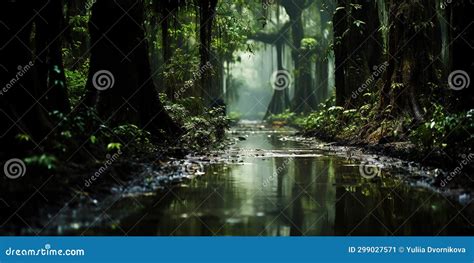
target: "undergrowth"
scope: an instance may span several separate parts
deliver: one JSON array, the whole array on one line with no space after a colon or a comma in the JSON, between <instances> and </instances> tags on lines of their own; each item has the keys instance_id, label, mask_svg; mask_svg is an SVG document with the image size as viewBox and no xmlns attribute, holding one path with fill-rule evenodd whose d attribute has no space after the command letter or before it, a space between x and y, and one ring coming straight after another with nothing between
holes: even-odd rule
<instances>
[{"instance_id":1,"label":"undergrowth","mask_svg":"<svg viewBox=\"0 0 474 263\"><path fill-rule=\"evenodd\" d=\"M436 151L441 151L451 156L457 156L461 154L467 154L471 152L474 144L474 108L466 112L451 113L441 105L434 105L434 112L426 112L424 122L415 122L410 116L401 114L392 114L393 109L389 107L381 111L378 107L375 94L365 93L365 100L369 102L355 109L346 109L335 105L335 97L330 98L324 103L320 104L318 110L304 116L288 111L281 114L271 116L266 120L275 125L288 125L296 127L309 136L313 136L325 140L367 144L381 144L393 142L406 142L410 144L422 154L426 154Z\"/></svg>"}]
</instances>

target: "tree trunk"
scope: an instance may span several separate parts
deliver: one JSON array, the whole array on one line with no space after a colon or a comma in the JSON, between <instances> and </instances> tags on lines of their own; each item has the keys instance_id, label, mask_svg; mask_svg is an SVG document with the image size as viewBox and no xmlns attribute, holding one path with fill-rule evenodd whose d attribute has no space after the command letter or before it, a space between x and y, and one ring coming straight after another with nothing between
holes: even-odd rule
<instances>
[{"instance_id":1,"label":"tree trunk","mask_svg":"<svg viewBox=\"0 0 474 263\"><path fill-rule=\"evenodd\" d=\"M290 107L289 91L289 87L282 90L275 89L271 100L266 113L264 119L267 119L270 115L274 114L278 114L282 113ZM282 41L276 43L277 57L277 71L281 71L284 70L283 65L282 58L283 54Z\"/></svg>"},{"instance_id":2,"label":"tree trunk","mask_svg":"<svg viewBox=\"0 0 474 263\"><path fill-rule=\"evenodd\" d=\"M211 52L212 31L215 14L218 0L198 0L199 6L200 32L199 36L200 42L199 48L200 58L200 68L204 71L201 76L200 89L196 93L199 97L203 98L206 104L210 104L210 102L216 98L214 83L212 80L213 69L205 66L210 62L213 66L215 61L211 58L212 50Z\"/></svg>"},{"instance_id":3,"label":"tree trunk","mask_svg":"<svg viewBox=\"0 0 474 263\"><path fill-rule=\"evenodd\" d=\"M315 66L316 66L317 95L317 102L318 104L325 101L328 97L328 92L329 88L328 84L329 80L329 71L328 48L329 48L328 43L329 43L328 39L330 36L326 37L324 32L328 29L327 25L331 20L331 15L333 12L331 9L330 3L326 0L327 1L317 1L316 4L317 4L316 8L320 13L320 20L321 24L320 29L320 39L318 39L318 49Z\"/></svg>"},{"instance_id":4,"label":"tree trunk","mask_svg":"<svg viewBox=\"0 0 474 263\"><path fill-rule=\"evenodd\" d=\"M36 28L36 53L38 59L36 65L38 70L41 86L46 89L42 91L43 95L41 102L49 111L57 110L65 113L70 111L70 106L69 102L65 75L62 56L62 35L65 30L63 12L63 1L48 1L39 11L39 18L35 20Z\"/></svg>"},{"instance_id":5,"label":"tree trunk","mask_svg":"<svg viewBox=\"0 0 474 263\"><path fill-rule=\"evenodd\" d=\"M347 28L346 11L347 0L337 0L337 7L335 13L333 17L334 45L335 61L335 75L336 97L336 106L344 106L346 101L345 86L345 69L344 65L347 59L348 54L345 45L347 38L345 34L344 34Z\"/></svg>"},{"instance_id":6,"label":"tree trunk","mask_svg":"<svg viewBox=\"0 0 474 263\"><path fill-rule=\"evenodd\" d=\"M293 47L292 55L295 66L295 91L292 104L292 109L294 112L305 113L312 111L316 106L316 100L315 91L312 86L312 79L310 67L310 57L306 50L302 50L301 43L304 37L304 28L302 18L302 13L309 5L313 1L297 0L286 0L281 3L285 9L290 18L291 30L293 43L292 47Z\"/></svg>"},{"instance_id":7,"label":"tree trunk","mask_svg":"<svg viewBox=\"0 0 474 263\"><path fill-rule=\"evenodd\" d=\"M26 134L35 142L42 140L51 130L52 126L48 118L45 109L48 105L41 105L43 96L47 88L42 80L46 76L40 76L38 69L32 57L32 47L30 39L32 32L32 23L39 17L33 10L43 6L45 2L28 1L25 0L21 1L0 1L0 17L2 17L2 23L0 23L0 34L2 37L0 40L0 78L1 82L0 93L0 121L2 124L0 130L0 146L4 149L14 149L14 151L21 151L18 146L16 136L19 134ZM44 30L36 33L37 34L44 33Z\"/></svg>"},{"instance_id":8,"label":"tree trunk","mask_svg":"<svg viewBox=\"0 0 474 263\"><path fill-rule=\"evenodd\" d=\"M144 11L143 1L125 0L118 2L111 0L98 0L93 6L90 24L91 42L95 43L91 51L90 71L87 83L87 91L86 100L90 106L95 107L103 120L112 126L131 123L150 131L153 135L158 135L160 130L176 133L179 129L170 118L163 107L159 99L158 93L153 83L148 56L148 50L143 27Z\"/></svg>"},{"instance_id":9,"label":"tree trunk","mask_svg":"<svg viewBox=\"0 0 474 263\"><path fill-rule=\"evenodd\" d=\"M386 74L385 82L381 91L381 111L390 105L393 107L392 116L396 116L404 112L411 114L416 120L421 121L424 113L421 105L430 106L431 102L422 100L437 91L430 88L429 83L440 83L437 79L437 73L440 69L438 61L434 60L435 54L439 54L440 48L438 45L433 45L433 43L440 43L441 37L435 13L436 8L434 2L427 0L409 0L399 1L392 0L390 3L390 14L389 21L390 25L388 54L389 64Z\"/></svg>"},{"instance_id":10,"label":"tree trunk","mask_svg":"<svg viewBox=\"0 0 474 263\"><path fill-rule=\"evenodd\" d=\"M448 19L451 30L449 43L453 43L450 47L450 54L452 54L452 62L450 73L457 70L461 70L467 73L471 80L474 78L474 64L472 58L472 53L474 45L474 29L472 25L472 15L474 11L474 2L467 0L460 0L447 4L447 9ZM456 110L467 110L473 108L474 96L472 80L470 87L465 87L459 90L451 90L455 98L454 104ZM466 82L464 81L461 85L465 86Z\"/></svg>"},{"instance_id":11,"label":"tree trunk","mask_svg":"<svg viewBox=\"0 0 474 263\"><path fill-rule=\"evenodd\" d=\"M161 14L161 21L162 43L162 48L163 62L165 66L169 63L172 57L172 53L171 41L169 32L170 22L174 14L174 10L166 0L162 5L160 10ZM164 78L162 85L164 85L163 89L164 89L168 99L173 100L175 99L174 93L174 89L173 85L172 80Z\"/></svg>"},{"instance_id":12,"label":"tree trunk","mask_svg":"<svg viewBox=\"0 0 474 263\"><path fill-rule=\"evenodd\" d=\"M369 92L374 88L375 81L371 81L368 86L367 84L373 73L381 63L380 57L382 57L383 47L382 36L380 30L380 23L376 1L372 0L341 0L334 16L334 29L336 65L336 105L348 108L357 108L362 102L362 94Z\"/></svg>"}]
</instances>

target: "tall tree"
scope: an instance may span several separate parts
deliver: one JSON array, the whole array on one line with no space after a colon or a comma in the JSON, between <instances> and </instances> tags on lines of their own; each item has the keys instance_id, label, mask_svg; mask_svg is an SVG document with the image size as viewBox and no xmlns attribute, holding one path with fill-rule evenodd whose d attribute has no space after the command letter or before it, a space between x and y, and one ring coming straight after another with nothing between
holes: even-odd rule
<instances>
[{"instance_id":1,"label":"tall tree","mask_svg":"<svg viewBox=\"0 0 474 263\"><path fill-rule=\"evenodd\" d=\"M198 0L197 5L199 8L199 36L200 42L199 46L200 60L200 67L203 71L201 76L200 89L196 94L199 94L203 98L205 102L210 103L214 99L218 97L219 93L216 89L215 82L212 80L213 68L205 66L209 63L213 64L217 62L212 57L212 48L211 44L212 40L212 32L218 0Z\"/></svg>"},{"instance_id":2,"label":"tall tree","mask_svg":"<svg viewBox=\"0 0 474 263\"><path fill-rule=\"evenodd\" d=\"M461 0L446 4L447 8L447 13L448 23L450 27L450 38L449 43L453 43L450 46L450 51L452 64L449 71L461 70L467 73L470 78L474 78L474 64L471 56L466 54L471 54L474 47L474 30L471 17L474 11L474 2L467 0ZM453 90L455 97L455 104L457 109L462 110L472 109L474 100L474 95L471 82L471 87L466 87L460 90Z\"/></svg>"},{"instance_id":3,"label":"tall tree","mask_svg":"<svg viewBox=\"0 0 474 263\"><path fill-rule=\"evenodd\" d=\"M186 5L186 0L154 0L153 2L155 10L159 15L159 17L161 28L162 52L163 62L165 66L170 63L173 56L173 40L170 34L171 25L176 27L180 25L179 20L177 19L179 8ZM161 87L165 92L169 100L175 100L175 88L173 83L169 83L166 77L162 83L163 87Z\"/></svg>"},{"instance_id":4,"label":"tall tree","mask_svg":"<svg viewBox=\"0 0 474 263\"><path fill-rule=\"evenodd\" d=\"M266 112L265 119L273 114L279 114L290 108L289 87L287 87L282 90L280 89L274 89L274 94L273 92L272 98ZM276 41L277 63L277 72L280 72L284 70L283 65L283 45L282 41Z\"/></svg>"},{"instance_id":5,"label":"tall tree","mask_svg":"<svg viewBox=\"0 0 474 263\"><path fill-rule=\"evenodd\" d=\"M286 12L290 18L292 40L293 42L291 46L293 47L292 55L296 71L295 86L295 91L292 103L292 109L296 112L308 112L312 110L316 107L316 99L315 92L312 85L312 78L310 68L308 68L310 58L307 50L302 49L302 41L304 37L304 27L302 19L303 11L311 5L314 0L283 0L279 3L284 7Z\"/></svg>"},{"instance_id":6,"label":"tall tree","mask_svg":"<svg viewBox=\"0 0 474 263\"><path fill-rule=\"evenodd\" d=\"M0 77L2 85L0 99L0 121L3 125L0 129L0 145L13 145L18 134L26 134L34 141L42 140L52 130L52 124L48 117L48 111L53 110L68 111L69 107L65 87L65 81L61 55L62 11L61 1L37 1L20 0L16 1L0 1L0 16L3 20L0 24L0 33L2 37L0 41ZM35 44L31 41L33 34ZM18 147L13 147L9 149L18 149Z\"/></svg>"},{"instance_id":7,"label":"tall tree","mask_svg":"<svg viewBox=\"0 0 474 263\"><path fill-rule=\"evenodd\" d=\"M283 66L283 50L284 46L288 44L287 40L289 36L288 32L290 27L290 23L286 23L280 27L276 32L267 33L261 32L256 33L255 35L249 36L249 40L250 39L264 43L268 45L275 46L276 50L277 62L276 68L278 73L285 70ZM291 105L289 95L289 87L282 89L274 89L272 97L267 109L265 116L266 118L273 114L279 114L290 108ZM278 20L277 27L279 24Z\"/></svg>"},{"instance_id":8,"label":"tall tree","mask_svg":"<svg viewBox=\"0 0 474 263\"><path fill-rule=\"evenodd\" d=\"M332 31L330 26L329 26L332 19L332 15L334 11L335 5L334 1L326 0L316 1L315 11L319 12L320 21L319 34L317 49L316 63L317 99L318 103L322 102L328 98L329 85L329 53L329 40L332 36Z\"/></svg>"},{"instance_id":9,"label":"tall tree","mask_svg":"<svg viewBox=\"0 0 474 263\"><path fill-rule=\"evenodd\" d=\"M383 44L377 5L376 0L340 0L333 19L334 29L336 65L336 101L337 105L353 108L360 104L362 96L352 96L354 91L358 90L370 77L375 68L381 64L381 59L383 51ZM370 89L371 87L365 88Z\"/></svg>"},{"instance_id":10,"label":"tall tree","mask_svg":"<svg viewBox=\"0 0 474 263\"><path fill-rule=\"evenodd\" d=\"M63 112L69 112L70 108L67 92L67 88L62 55L62 44L63 34L66 30L63 13L64 4L62 0L57 0L53 1L38 1L46 4L39 10L38 17L35 21L36 26L35 45L38 60L36 64L38 71L38 75L42 84L41 86L47 89L43 91L44 95L42 101L49 111L57 110Z\"/></svg>"},{"instance_id":11,"label":"tall tree","mask_svg":"<svg viewBox=\"0 0 474 263\"><path fill-rule=\"evenodd\" d=\"M124 0L119 2L114 0L97 0L92 9L92 15L90 21L90 31L92 44L89 77L87 83L86 101L89 106L96 108L99 115L112 125L127 123L134 123L158 136L160 130L178 132L179 128L175 125L166 112L159 99L158 93L152 79L152 74L148 57L148 49L143 27L144 17L144 0Z\"/></svg>"},{"instance_id":12,"label":"tall tree","mask_svg":"<svg viewBox=\"0 0 474 263\"><path fill-rule=\"evenodd\" d=\"M348 53L345 47L345 43L347 42L347 37L346 33L347 25L346 12L347 0L337 0L336 10L333 17L334 46L335 60L335 74L336 96L336 105L340 106L344 105L346 100L345 87L345 70L344 64L348 57Z\"/></svg>"},{"instance_id":13,"label":"tall tree","mask_svg":"<svg viewBox=\"0 0 474 263\"><path fill-rule=\"evenodd\" d=\"M423 107L432 104L428 101L423 102L423 98L432 98L431 93L437 91L431 90L430 83L439 83L438 76L439 65L435 59L435 54L439 54L440 50L440 46L432 43L441 43L441 37L437 19L435 2L428 0L391 0L389 3L389 18L390 30L389 28L388 61L389 65L386 74L385 82L381 91L381 110L385 109L389 104L393 109L392 117L403 113L407 113L413 116L417 120L422 120L424 114Z\"/></svg>"}]
</instances>

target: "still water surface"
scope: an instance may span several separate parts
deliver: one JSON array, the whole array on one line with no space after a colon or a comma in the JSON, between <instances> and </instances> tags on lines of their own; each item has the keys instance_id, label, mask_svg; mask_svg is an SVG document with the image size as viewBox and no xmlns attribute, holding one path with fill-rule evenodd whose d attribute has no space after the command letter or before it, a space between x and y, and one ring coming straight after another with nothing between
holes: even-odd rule
<instances>
[{"instance_id":1,"label":"still water surface","mask_svg":"<svg viewBox=\"0 0 474 263\"><path fill-rule=\"evenodd\" d=\"M75 230L81 234L154 235L206 235L269 236L333 235L465 235L473 233L473 206L459 204L428 189L412 187L399 180L400 171L382 171L381 178L367 179L360 175L358 162L329 154L321 150L315 150L305 142L292 139L293 131L277 131L247 127L234 130L232 136L241 140L222 155L223 160L205 166L205 175L179 186L169 187L157 193L140 194L123 198L106 210L109 224L93 223ZM121 215L121 220L114 220L114 215Z\"/></svg>"}]
</instances>

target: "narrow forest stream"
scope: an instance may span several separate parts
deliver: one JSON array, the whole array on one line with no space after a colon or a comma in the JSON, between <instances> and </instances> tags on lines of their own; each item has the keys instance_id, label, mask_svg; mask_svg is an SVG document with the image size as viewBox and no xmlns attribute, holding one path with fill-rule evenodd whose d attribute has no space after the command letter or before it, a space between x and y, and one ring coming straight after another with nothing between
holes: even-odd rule
<instances>
[{"instance_id":1,"label":"narrow forest stream","mask_svg":"<svg viewBox=\"0 0 474 263\"><path fill-rule=\"evenodd\" d=\"M231 136L236 142L225 151L214 155L210 163L204 166L205 174L199 177L154 193L137 193L122 197L99 213L105 220L93 220L86 224L71 224L76 228L48 230L49 233L94 235L108 234L127 235L247 235L256 236L343 235L463 235L472 233L473 206L464 206L427 188L416 187L399 178L406 176L404 169L382 169L381 176L369 180L360 175L359 162L321 149L317 151L307 140L295 136L295 131L287 128L273 130L258 123L237 126L231 132ZM71 218L64 220L70 222Z\"/></svg>"}]
</instances>

